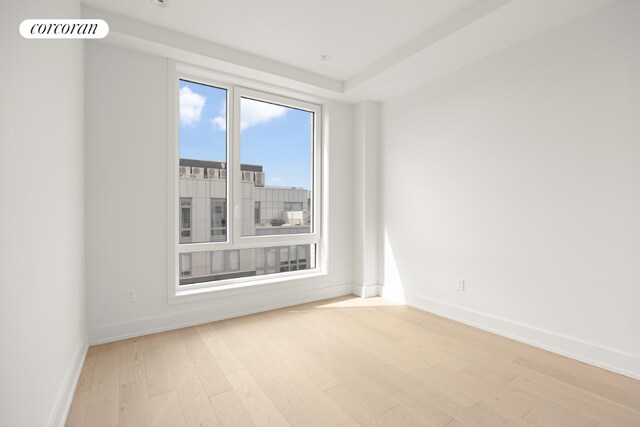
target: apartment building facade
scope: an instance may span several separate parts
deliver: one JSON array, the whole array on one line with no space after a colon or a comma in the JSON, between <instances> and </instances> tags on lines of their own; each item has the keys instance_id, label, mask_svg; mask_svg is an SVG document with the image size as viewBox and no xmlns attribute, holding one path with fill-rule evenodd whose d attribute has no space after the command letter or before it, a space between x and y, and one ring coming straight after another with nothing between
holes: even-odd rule
<instances>
[{"instance_id":1,"label":"apartment building facade","mask_svg":"<svg viewBox=\"0 0 640 427\"><path fill-rule=\"evenodd\" d=\"M227 240L227 173L226 164L222 162L185 159L180 159L179 167L180 221L180 243L223 242ZM258 165L241 164L241 236L252 236L308 233L311 229L310 191L305 188L268 186L262 166ZM315 268L315 252L311 244L290 246L185 253L180 255L180 284L182 285L281 272Z\"/></svg>"}]
</instances>

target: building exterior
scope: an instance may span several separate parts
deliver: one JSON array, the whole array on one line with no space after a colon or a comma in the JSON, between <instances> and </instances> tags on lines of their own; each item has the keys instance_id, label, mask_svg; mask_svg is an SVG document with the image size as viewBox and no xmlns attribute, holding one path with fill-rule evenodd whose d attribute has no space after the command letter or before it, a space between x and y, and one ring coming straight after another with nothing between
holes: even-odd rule
<instances>
[{"instance_id":1,"label":"building exterior","mask_svg":"<svg viewBox=\"0 0 640 427\"><path fill-rule=\"evenodd\" d=\"M223 242L227 240L227 199L226 195L227 177L226 163L187 159L180 159L179 169L180 219L180 243ZM263 166L241 164L241 236L250 236L307 233L311 231L310 191L304 188L267 186ZM308 245L187 253L180 255L180 285L289 271L315 268L315 250L313 245Z\"/></svg>"}]
</instances>

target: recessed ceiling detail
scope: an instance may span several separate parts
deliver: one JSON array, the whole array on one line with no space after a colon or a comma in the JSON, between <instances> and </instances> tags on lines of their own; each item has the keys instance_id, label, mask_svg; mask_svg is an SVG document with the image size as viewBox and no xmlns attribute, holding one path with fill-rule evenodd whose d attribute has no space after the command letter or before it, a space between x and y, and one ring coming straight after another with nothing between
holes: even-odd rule
<instances>
[{"instance_id":1,"label":"recessed ceiling detail","mask_svg":"<svg viewBox=\"0 0 640 427\"><path fill-rule=\"evenodd\" d=\"M172 1L169 15L164 10L151 8L146 1L116 0L84 0L84 4L178 32L310 71L317 71L319 53L331 53L332 61L327 61L319 72L329 77L341 80L349 79L393 51L478 1L473 0L325 0L316 2L295 0L274 0L214 1L186 0Z\"/></svg>"},{"instance_id":2,"label":"recessed ceiling detail","mask_svg":"<svg viewBox=\"0 0 640 427\"><path fill-rule=\"evenodd\" d=\"M181 0L171 4L171 13L143 2L126 0L84 0L83 17L104 19L110 24L110 33L105 42L148 52L311 95L351 102L366 100L383 100L430 81L614 1L610 0L392 0L325 0L312 10L301 0L246 0L242 2L204 2L197 0Z\"/></svg>"}]
</instances>

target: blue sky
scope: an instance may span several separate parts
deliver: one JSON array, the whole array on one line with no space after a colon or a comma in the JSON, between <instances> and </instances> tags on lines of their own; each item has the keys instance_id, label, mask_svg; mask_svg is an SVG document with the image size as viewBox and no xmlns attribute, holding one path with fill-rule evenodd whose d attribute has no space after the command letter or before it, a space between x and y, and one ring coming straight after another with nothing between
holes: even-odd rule
<instances>
[{"instance_id":1,"label":"blue sky","mask_svg":"<svg viewBox=\"0 0 640 427\"><path fill-rule=\"evenodd\" d=\"M311 129L312 113L243 98L241 106L241 163L263 165L267 185L304 187L309 190L311 167ZM226 90L180 80L180 157L203 160L226 161Z\"/></svg>"}]
</instances>

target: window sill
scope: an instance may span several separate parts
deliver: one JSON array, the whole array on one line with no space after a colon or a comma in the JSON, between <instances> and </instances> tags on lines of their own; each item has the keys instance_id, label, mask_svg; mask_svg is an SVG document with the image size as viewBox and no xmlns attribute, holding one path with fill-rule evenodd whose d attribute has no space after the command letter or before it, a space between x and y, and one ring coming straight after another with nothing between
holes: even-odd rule
<instances>
[{"instance_id":1,"label":"window sill","mask_svg":"<svg viewBox=\"0 0 640 427\"><path fill-rule=\"evenodd\" d=\"M209 299L251 294L285 286L289 286L294 285L290 282L301 281L306 281L321 277L328 276L328 272L318 271L301 274L284 274L277 277L259 279L227 284L215 285L189 289L177 289L174 295L169 295L169 304L176 304L203 301Z\"/></svg>"}]
</instances>

